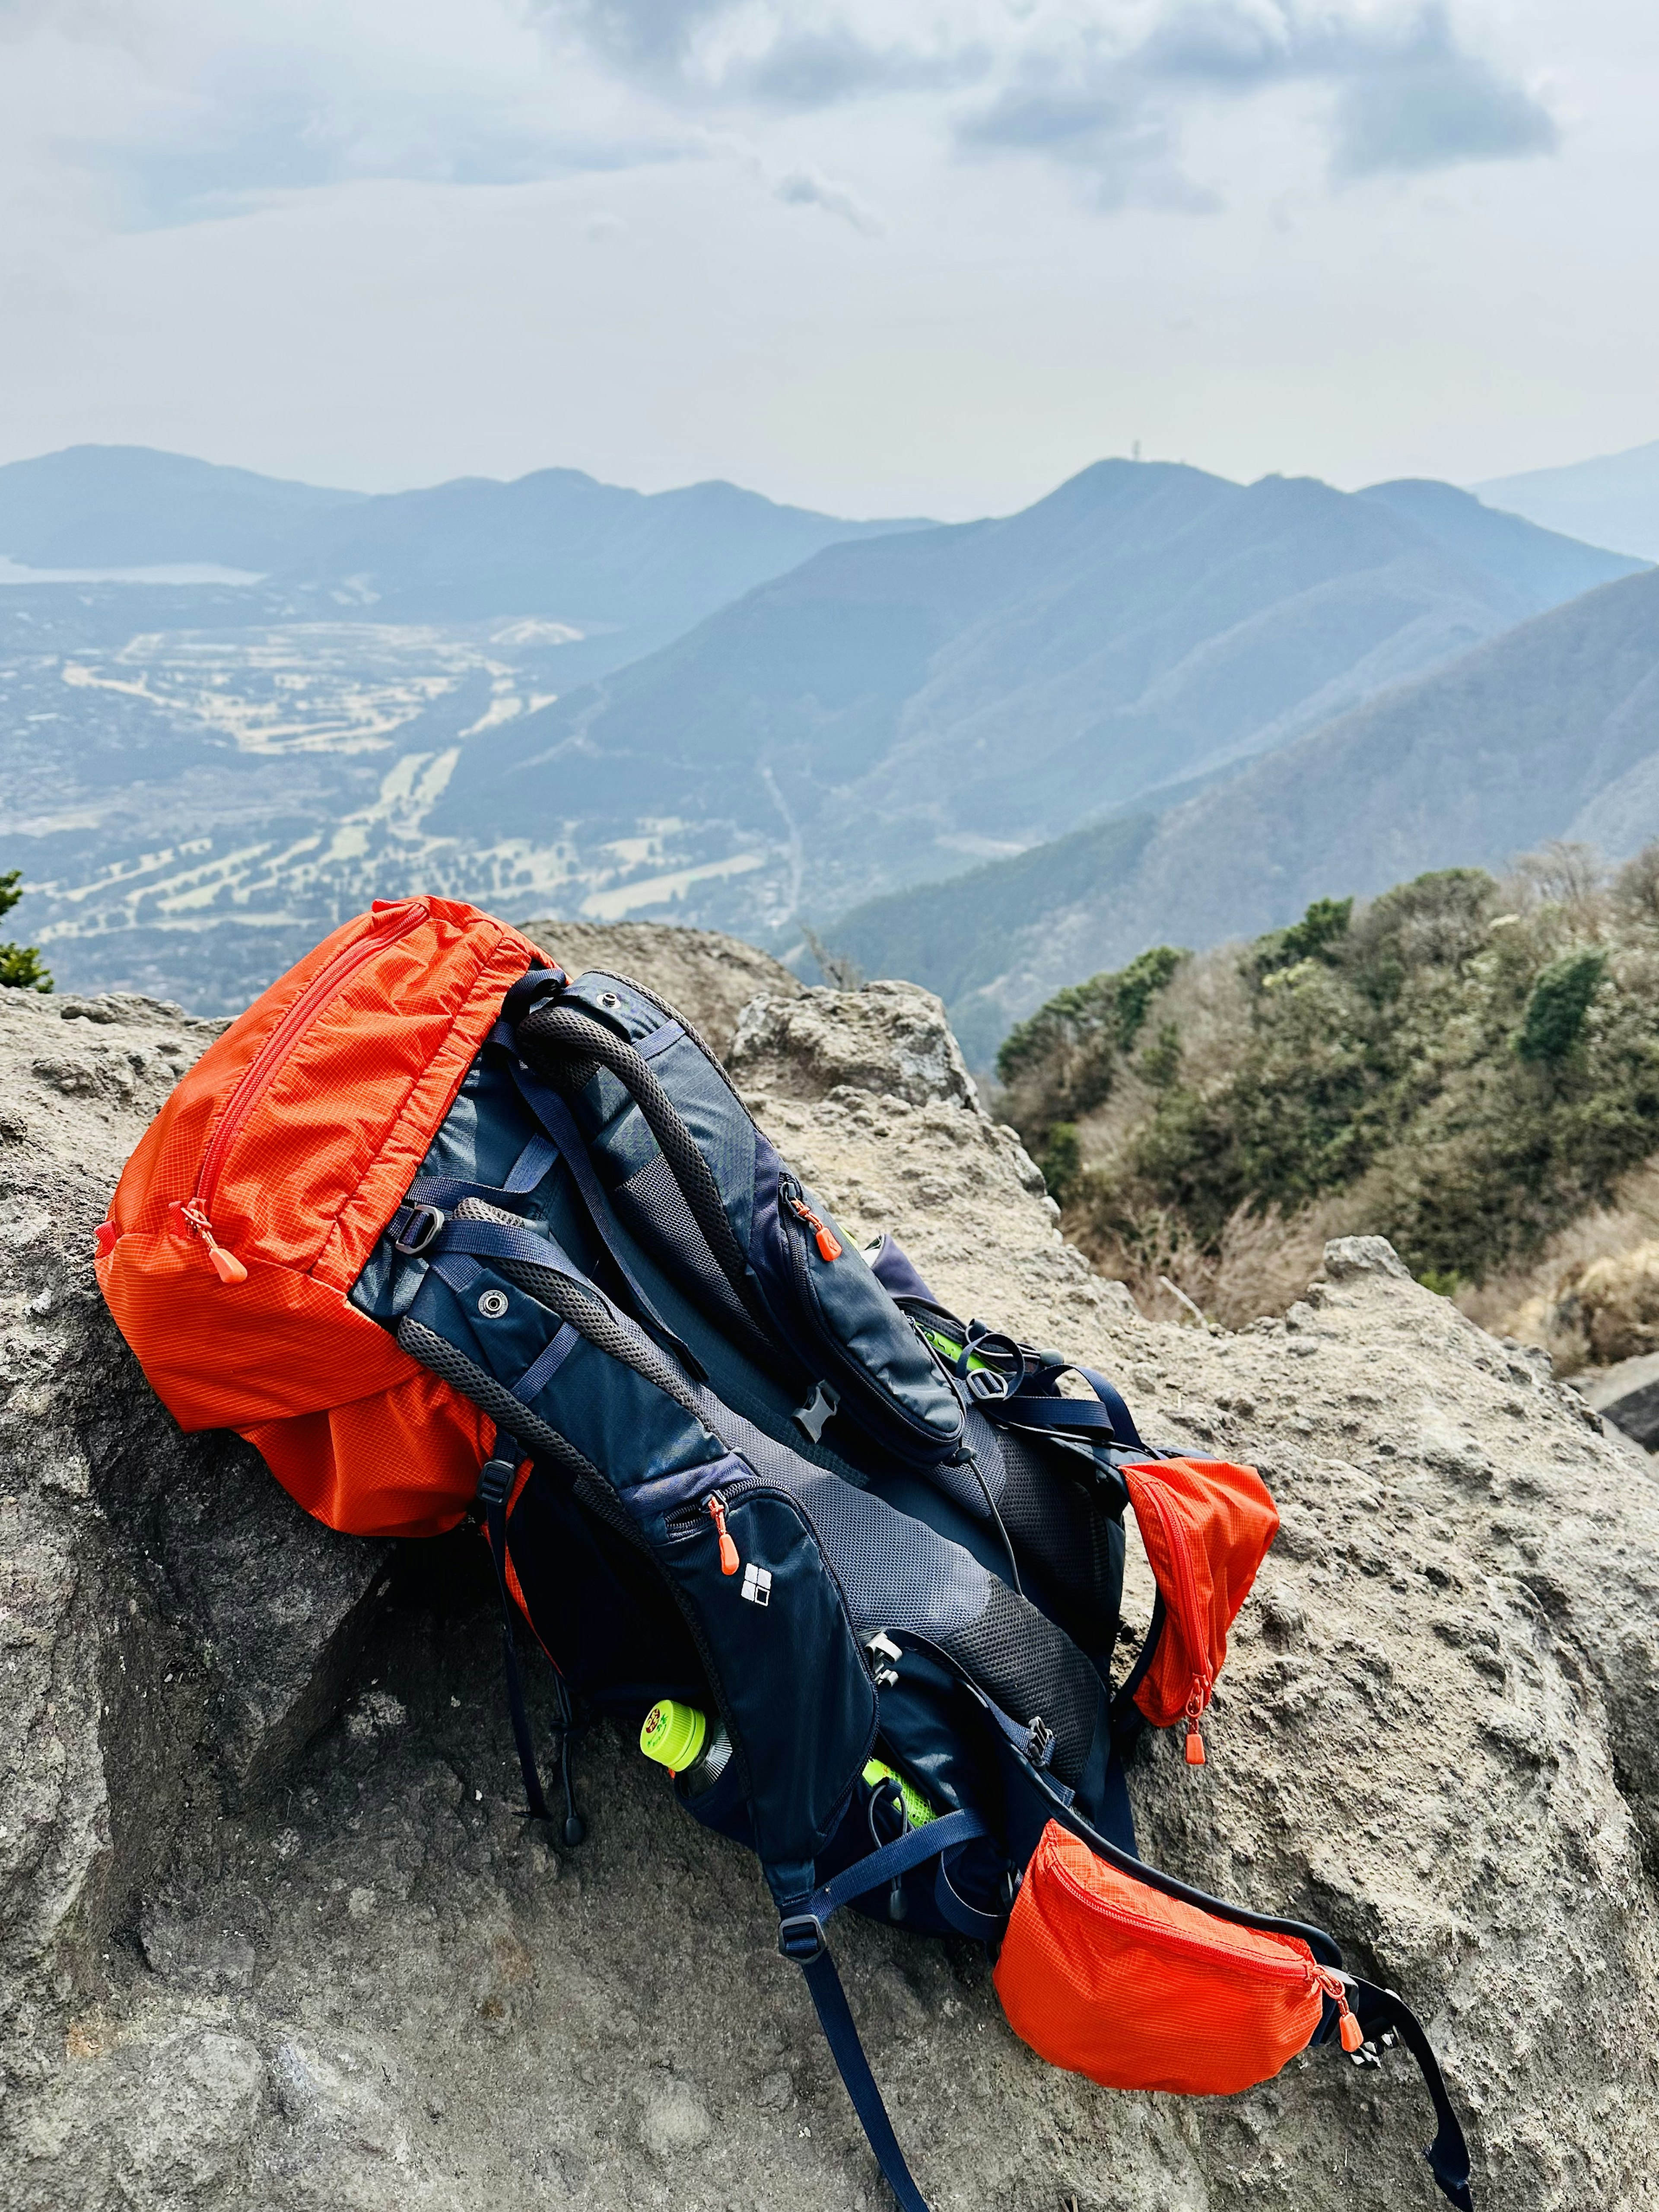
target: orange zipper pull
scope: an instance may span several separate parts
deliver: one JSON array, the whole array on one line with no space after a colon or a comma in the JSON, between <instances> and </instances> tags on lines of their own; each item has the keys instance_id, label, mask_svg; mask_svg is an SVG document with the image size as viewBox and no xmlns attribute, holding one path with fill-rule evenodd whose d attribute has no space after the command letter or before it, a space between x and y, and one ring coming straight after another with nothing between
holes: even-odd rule
<instances>
[{"instance_id":1,"label":"orange zipper pull","mask_svg":"<svg viewBox=\"0 0 1659 2212\"><path fill-rule=\"evenodd\" d=\"M1338 2008L1340 2039L1343 2051L1352 2056L1362 2047L1365 2039L1364 2033L1349 2004L1346 1986L1340 1976L1328 1970L1319 1970L1316 1978L1322 1990L1334 2000Z\"/></svg>"},{"instance_id":2,"label":"orange zipper pull","mask_svg":"<svg viewBox=\"0 0 1659 2212\"><path fill-rule=\"evenodd\" d=\"M231 1252L216 1241L209 1218L198 1199L193 1197L191 1200L179 1205L174 1209L179 1221L192 1233L204 1240L209 1260L222 1283L228 1285L240 1284L246 1280L248 1272L245 1265Z\"/></svg>"},{"instance_id":3,"label":"orange zipper pull","mask_svg":"<svg viewBox=\"0 0 1659 2212\"><path fill-rule=\"evenodd\" d=\"M1188 1765L1200 1765L1206 1763L1206 1751L1199 1723L1200 1717L1206 1702L1206 1686L1202 1677L1195 1677L1185 1710L1187 1729L1185 1756Z\"/></svg>"},{"instance_id":4,"label":"orange zipper pull","mask_svg":"<svg viewBox=\"0 0 1659 2212\"><path fill-rule=\"evenodd\" d=\"M799 1218L815 1231L817 1245L821 1256L826 1262L832 1262L841 1257L843 1248L833 1232L818 1214L805 1204L803 1199L797 1197L789 1201Z\"/></svg>"},{"instance_id":5,"label":"orange zipper pull","mask_svg":"<svg viewBox=\"0 0 1659 2212\"><path fill-rule=\"evenodd\" d=\"M118 1240L118 1232L112 1221L106 1219L98 1225L94 1232L94 1250L97 1260L105 1260L109 1257Z\"/></svg>"},{"instance_id":6,"label":"orange zipper pull","mask_svg":"<svg viewBox=\"0 0 1659 2212\"><path fill-rule=\"evenodd\" d=\"M718 1533L720 1570L724 1576L733 1576L738 1571L740 1562L738 1548L727 1528L725 1498L717 1492L711 1494L707 1501L707 1509Z\"/></svg>"}]
</instances>

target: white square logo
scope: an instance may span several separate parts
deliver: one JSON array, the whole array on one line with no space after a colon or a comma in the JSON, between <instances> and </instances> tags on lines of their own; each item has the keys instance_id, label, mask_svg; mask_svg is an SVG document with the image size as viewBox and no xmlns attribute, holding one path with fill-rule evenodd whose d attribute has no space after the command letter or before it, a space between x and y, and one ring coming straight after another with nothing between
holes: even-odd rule
<instances>
[{"instance_id":1,"label":"white square logo","mask_svg":"<svg viewBox=\"0 0 1659 2212\"><path fill-rule=\"evenodd\" d=\"M741 1595L746 1600L762 1607L769 1606L772 1578L771 1571L750 1562L745 1565Z\"/></svg>"}]
</instances>

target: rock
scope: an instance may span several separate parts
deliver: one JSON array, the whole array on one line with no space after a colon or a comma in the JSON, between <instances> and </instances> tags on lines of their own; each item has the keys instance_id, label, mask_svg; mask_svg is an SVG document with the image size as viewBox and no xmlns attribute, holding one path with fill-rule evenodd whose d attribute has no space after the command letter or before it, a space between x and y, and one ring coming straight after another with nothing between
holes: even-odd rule
<instances>
[{"instance_id":1,"label":"rock","mask_svg":"<svg viewBox=\"0 0 1659 2212\"><path fill-rule=\"evenodd\" d=\"M778 961L755 948L714 932L643 921L607 924L542 917L518 925L534 943L561 962L573 976L589 968L601 968L641 981L688 1017L713 1049L723 1058L728 1054L744 1007L759 994L775 1000L792 998L803 989L797 978Z\"/></svg>"},{"instance_id":2,"label":"rock","mask_svg":"<svg viewBox=\"0 0 1659 2212\"><path fill-rule=\"evenodd\" d=\"M856 991L813 988L787 998L758 998L744 1012L729 1056L730 1071L739 1085L781 1096L814 1101L843 1084L920 1107L933 1100L964 1105L976 1101L975 1089L938 998L915 985L876 981Z\"/></svg>"},{"instance_id":3,"label":"rock","mask_svg":"<svg viewBox=\"0 0 1659 2212\"><path fill-rule=\"evenodd\" d=\"M88 1001L0 990L0 1092L10 1102L14 1133L0 1155L0 2035L52 1963L95 1948L166 1860L201 1804L258 1790L301 1748L343 1693L389 1553L321 1529L279 1491L252 1452L233 1438L183 1437L157 1402L105 1310L93 1279L92 1241L126 1155L174 1081L220 1027L131 996Z\"/></svg>"},{"instance_id":4,"label":"rock","mask_svg":"<svg viewBox=\"0 0 1659 2212\"><path fill-rule=\"evenodd\" d=\"M1581 1394L1591 1407L1649 1451L1659 1446L1659 1352L1625 1359L1580 1385Z\"/></svg>"},{"instance_id":5,"label":"rock","mask_svg":"<svg viewBox=\"0 0 1659 2212\"><path fill-rule=\"evenodd\" d=\"M681 1816L665 1780L609 1728L587 1731L575 1760L590 1840L558 1856L523 1826L488 1586L475 1538L404 1547L352 1674L343 1713L255 1796L226 1795L222 1662L182 1604L160 1602L162 1551L97 1503L119 1491L60 1407L73 1385L63 1358L38 1381L31 1419L64 1442L12 1496L3 1549L24 1614L0 1625L32 1687L7 1791L26 1828L6 1895L8 1959L37 1958L9 2027L0 2172L29 2212L183 2204L208 2212L448 2212L455 2204L834 2208L887 2203L797 1977L774 1955L775 1920L752 1859ZM1162 1737L1133 1765L1130 1787L1146 1856L1250 1905L1323 1920L1360 1970L1399 1987L1426 2020L1471 2130L1480 2203L1508 2212L1631 2211L1650 2201L1659 2140L1659 2069L1642 2024L1659 2005L1659 1488L1646 1462L1588 1424L1583 1401L1412 1280L1377 1240L1340 1240L1290 1320L1233 1336L1146 1322L1059 1241L1018 1146L956 1090L909 1099L893 1081L909 1017L898 994L804 994L802 1027L757 1015L750 1071L770 1132L850 1227L891 1227L947 1302L1112 1371L1153 1441L1189 1437L1263 1468L1285 1526L1239 1622L1197 1771ZM866 1923L836 1923L836 1952L890 2109L936 2212L1111 2204L1119 2212L1430 2209L1427 2107L1408 2063L1360 2070L1322 2051L1244 2097L1210 2101L1114 2094L1042 2065L1005 2027L981 1953ZM185 1795L164 1850L137 1849L57 1910L82 1830L129 1831L155 1765ZM191 1464L161 1422L135 1436L125 1491L152 1501ZM119 1372L88 1302L27 1327L74 1328L89 1370ZM119 1730L97 1727L120 1657L132 1681ZM100 1091L52 1092L52 1113L123 1113ZM527 1676L537 1728L552 1719L547 1668ZM1144 1625L1150 1585L1133 1566L1130 1605ZM884 1059L872 1032L886 1005L896 1027Z\"/></svg>"},{"instance_id":6,"label":"rock","mask_svg":"<svg viewBox=\"0 0 1659 2212\"><path fill-rule=\"evenodd\" d=\"M1369 1272L1408 1280L1413 1279L1390 1243L1380 1236L1345 1237L1328 1241L1324 1247L1323 1272L1328 1279L1341 1283Z\"/></svg>"}]
</instances>

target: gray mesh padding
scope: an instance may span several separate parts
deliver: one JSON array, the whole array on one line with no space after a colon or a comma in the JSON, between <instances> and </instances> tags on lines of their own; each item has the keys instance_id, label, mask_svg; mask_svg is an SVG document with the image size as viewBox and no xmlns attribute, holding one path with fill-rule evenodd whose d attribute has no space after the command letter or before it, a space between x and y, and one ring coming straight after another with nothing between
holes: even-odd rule
<instances>
[{"instance_id":1,"label":"gray mesh padding","mask_svg":"<svg viewBox=\"0 0 1659 2212\"><path fill-rule=\"evenodd\" d=\"M1033 1560L1071 1620L1103 1637L1115 1626L1119 1606L1109 1522L1099 1508L1071 1481L1054 1455L1011 1433L998 1434L988 1425L989 1451L975 1438L981 1468L991 1477L990 1455L994 1453L1000 1480L993 1481L993 1493L1018 1553Z\"/></svg>"},{"instance_id":2,"label":"gray mesh padding","mask_svg":"<svg viewBox=\"0 0 1659 2212\"><path fill-rule=\"evenodd\" d=\"M579 1331L601 1351L633 1369L691 1413L699 1410L690 1383L677 1366L630 1320L619 1315L599 1292L554 1267L505 1255L491 1255L491 1268ZM475 1198L466 1198L456 1207L456 1218L487 1221L521 1230L526 1226L520 1218Z\"/></svg>"},{"instance_id":3,"label":"gray mesh padding","mask_svg":"<svg viewBox=\"0 0 1659 2212\"><path fill-rule=\"evenodd\" d=\"M781 1484L799 1498L813 1521L861 1637L883 1628L925 1638L947 1653L1010 1717L1024 1724L1040 1717L1054 1733L1054 1770L1073 1788L1081 1780L1100 1711L1102 1686L1094 1668L1066 1634L958 1546L868 1492L854 1491L835 1479L800 1464L793 1478Z\"/></svg>"},{"instance_id":4,"label":"gray mesh padding","mask_svg":"<svg viewBox=\"0 0 1659 2212\"><path fill-rule=\"evenodd\" d=\"M669 1164L659 1150L612 1194L612 1202L623 1223L693 1297L711 1321L744 1349L767 1364L775 1364L777 1352L770 1340L761 1334L710 1253Z\"/></svg>"},{"instance_id":5,"label":"gray mesh padding","mask_svg":"<svg viewBox=\"0 0 1659 2212\"><path fill-rule=\"evenodd\" d=\"M605 1478L574 1445L512 1395L501 1383L438 1334L410 1316L405 1316L397 1328L397 1340L403 1349L479 1407L493 1421L533 1452L543 1454L549 1461L593 1485L608 1489Z\"/></svg>"}]
</instances>

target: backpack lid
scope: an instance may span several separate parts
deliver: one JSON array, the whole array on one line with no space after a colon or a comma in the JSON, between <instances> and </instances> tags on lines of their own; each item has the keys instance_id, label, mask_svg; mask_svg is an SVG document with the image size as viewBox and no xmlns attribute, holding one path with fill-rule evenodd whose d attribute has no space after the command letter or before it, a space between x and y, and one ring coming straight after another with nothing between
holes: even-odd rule
<instances>
[{"instance_id":1,"label":"backpack lid","mask_svg":"<svg viewBox=\"0 0 1659 2212\"><path fill-rule=\"evenodd\" d=\"M463 903L422 897L381 904L342 927L266 991L180 1079L127 1164L98 1241L97 1279L118 1323L164 1403L187 1431L226 1425L247 1435L307 1510L356 1533L404 1533L453 1523L471 1496L487 1422L419 1368L386 1332L347 1302L350 1286L418 1168L512 982L545 956L514 930ZM377 1420L366 1401L399 1389L420 1402ZM392 1437L416 1458L395 1478L386 1458ZM430 1447L422 1441L422 1420L436 1415Z\"/></svg>"}]
</instances>

